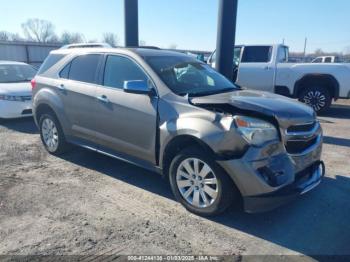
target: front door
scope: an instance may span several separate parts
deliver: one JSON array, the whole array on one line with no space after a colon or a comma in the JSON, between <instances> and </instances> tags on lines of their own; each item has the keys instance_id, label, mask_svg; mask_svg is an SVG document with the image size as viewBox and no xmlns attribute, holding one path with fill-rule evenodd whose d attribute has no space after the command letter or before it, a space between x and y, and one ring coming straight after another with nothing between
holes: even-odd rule
<instances>
[{"instance_id":1,"label":"front door","mask_svg":"<svg viewBox=\"0 0 350 262\"><path fill-rule=\"evenodd\" d=\"M117 55L108 55L105 62L104 75L102 85L97 88L96 95L98 99L98 104L96 112L97 116L97 121L96 123L98 127L97 134L98 143L104 147L129 157L134 157L155 164L156 131L157 129L157 109L158 99L156 95L134 94L124 92L123 87L125 81L143 80L151 83L149 78L138 64L133 60L125 56Z\"/></svg>"}]
</instances>

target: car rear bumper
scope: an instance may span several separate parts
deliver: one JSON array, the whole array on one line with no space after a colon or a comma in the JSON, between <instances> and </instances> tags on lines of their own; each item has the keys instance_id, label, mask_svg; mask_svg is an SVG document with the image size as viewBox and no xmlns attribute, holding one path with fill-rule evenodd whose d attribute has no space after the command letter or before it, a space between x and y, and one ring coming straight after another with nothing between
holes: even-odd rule
<instances>
[{"instance_id":1,"label":"car rear bumper","mask_svg":"<svg viewBox=\"0 0 350 262\"><path fill-rule=\"evenodd\" d=\"M32 102L30 101L2 101L4 100L0 101L0 118L6 119L17 118L32 116Z\"/></svg>"}]
</instances>

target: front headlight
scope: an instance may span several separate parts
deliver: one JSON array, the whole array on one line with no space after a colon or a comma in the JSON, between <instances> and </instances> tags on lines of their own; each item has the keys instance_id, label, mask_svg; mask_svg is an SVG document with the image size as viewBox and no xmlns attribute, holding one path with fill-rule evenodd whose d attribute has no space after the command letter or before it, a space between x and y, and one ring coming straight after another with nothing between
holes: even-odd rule
<instances>
[{"instance_id":1,"label":"front headlight","mask_svg":"<svg viewBox=\"0 0 350 262\"><path fill-rule=\"evenodd\" d=\"M264 143L278 139L278 132L274 125L266 121L250 117L242 116L236 116L233 118L237 129L238 129L247 141L249 143L255 146L259 146L264 144Z\"/></svg>"}]
</instances>

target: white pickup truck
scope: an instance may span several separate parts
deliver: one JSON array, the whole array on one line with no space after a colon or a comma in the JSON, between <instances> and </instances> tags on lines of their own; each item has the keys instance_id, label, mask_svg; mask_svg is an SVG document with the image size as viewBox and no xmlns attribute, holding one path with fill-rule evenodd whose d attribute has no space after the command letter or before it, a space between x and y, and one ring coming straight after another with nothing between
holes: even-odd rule
<instances>
[{"instance_id":1,"label":"white pickup truck","mask_svg":"<svg viewBox=\"0 0 350 262\"><path fill-rule=\"evenodd\" d=\"M247 45L245 46L236 46L234 52L234 62L235 66L234 73L234 80L238 86L247 88L271 92L298 99L314 108L315 111L319 113L328 109L333 101L342 98L350 99L350 64L342 64L338 63L330 64L298 63L288 63L289 49L286 45ZM216 51L208 58L208 64L215 68Z\"/></svg>"}]
</instances>

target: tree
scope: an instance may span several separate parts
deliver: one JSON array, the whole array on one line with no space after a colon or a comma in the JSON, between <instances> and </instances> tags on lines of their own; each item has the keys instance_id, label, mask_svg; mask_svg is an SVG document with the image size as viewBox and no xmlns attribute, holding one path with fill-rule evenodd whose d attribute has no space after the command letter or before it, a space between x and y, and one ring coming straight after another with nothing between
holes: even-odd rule
<instances>
[{"instance_id":1,"label":"tree","mask_svg":"<svg viewBox=\"0 0 350 262\"><path fill-rule=\"evenodd\" d=\"M16 33L12 33L5 31L0 31L0 41L23 41L23 39L20 35Z\"/></svg>"},{"instance_id":2,"label":"tree","mask_svg":"<svg viewBox=\"0 0 350 262\"><path fill-rule=\"evenodd\" d=\"M63 32L60 38L60 40L63 44L67 45L68 44L72 44L85 42L84 40L85 38L83 34L77 33L71 33L66 31L64 32Z\"/></svg>"},{"instance_id":3,"label":"tree","mask_svg":"<svg viewBox=\"0 0 350 262\"><path fill-rule=\"evenodd\" d=\"M24 39L17 33L11 33L10 38L11 41L24 41Z\"/></svg>"},{"instance_id":4,"label":"tree","mask_svg":"<svg viewBox=\"0 0 350 262\"><path fill-rule=\"evenodd\" d=\"M10 33L6 31L0 31L0 41L9 41L10 39Z\"/></svg>"},{"instance_id":5,"label":"tree","mask_svg":"<svg viewBox=\"0 0 350 262\"><path fill-rule=\"evenodd\" d=\"M319 49L316 49L314 53L316 56L320 56L324 55L324 53L322 49L318 48Z\"/></svg>"},{"instance_id":6,"label":"tree","mask_svg":"<svg viewBox=\"0 0 350 262\"><path fill-rule=\"evenodd\" d=\"M52 42L57 39L57 37L54 30L54 25L50 22L46 20L36 19L28 19L26 22L21 25L25 36L29 39L28 40L45 43Z\"/></svg>"},{"instance_id":7,"label":"tree","mask_svg":"<svg viewBox=\"0 0 350 262\"><path fill-rule=\"evenodd\" d=\"M108 33L104 33L103 38L103 42L106 43L107 43L113 47L116 47L118 44L119 40L117 35L113 33L107 32Z\"/></svg>"}]
</instances>

